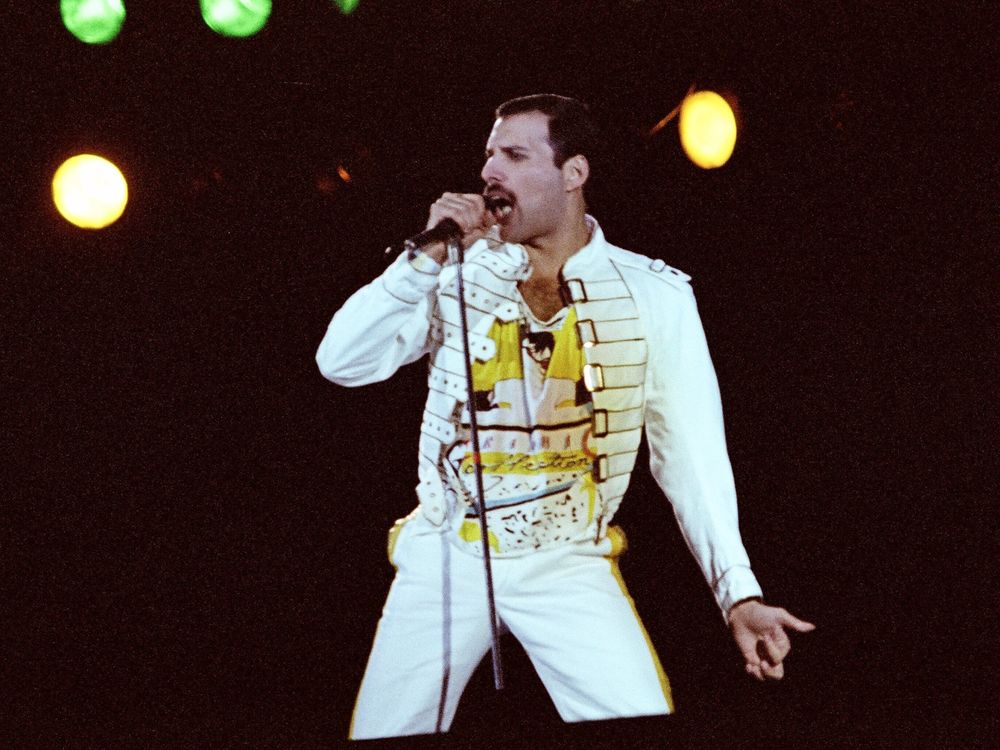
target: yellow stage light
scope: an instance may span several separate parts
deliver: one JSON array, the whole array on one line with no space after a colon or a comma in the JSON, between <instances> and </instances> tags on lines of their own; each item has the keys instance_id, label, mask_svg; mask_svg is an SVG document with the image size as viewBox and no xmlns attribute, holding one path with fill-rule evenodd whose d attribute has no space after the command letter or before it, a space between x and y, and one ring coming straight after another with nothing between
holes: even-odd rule
<instances>
[{"instance_id":1,"label":"yellow stage light","mask_svg":"<svg viewBox=\"0 0 1000 750\"><path fill-rule=\"evenodd\" d=\"M58 211L66 220L81 228L100 229L110 225L122 215L128 199L128 190L125 178L116 166L104 158L90 154L82 154L70 158L57 169L52 181L53 198Z\"/></svg>"},{"instance_id":2,"label":"yellow stage light","mask_svg":"<svg viewBox=\"0 0 1000 750\"><path fill-rule=\"evenodd\" d=\"M687 155L697 166L707 169L720 167L726 163L734 150L737 134L736 118L732 109L723 97L711 91L700 91L686 96L681 106L679 125L679 130L682 147Z\"/></svg>"}]
</instances>

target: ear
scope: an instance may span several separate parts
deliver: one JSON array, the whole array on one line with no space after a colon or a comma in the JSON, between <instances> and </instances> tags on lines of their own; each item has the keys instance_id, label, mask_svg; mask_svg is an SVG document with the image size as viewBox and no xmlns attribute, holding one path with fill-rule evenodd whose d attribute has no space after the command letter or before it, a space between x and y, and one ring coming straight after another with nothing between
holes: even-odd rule
<instances>
[{"instance_id":1,"label":"ear","mask_svg":"<svg viewBox=\"0 0 1000 750\"><path fill-rule=\"evenodd\" d=\"M565 190L570 191L582 188L589 176L589 164L585 156L578 154L566 160L562 166L562 171Z\"/></svg>"}]
</instances>

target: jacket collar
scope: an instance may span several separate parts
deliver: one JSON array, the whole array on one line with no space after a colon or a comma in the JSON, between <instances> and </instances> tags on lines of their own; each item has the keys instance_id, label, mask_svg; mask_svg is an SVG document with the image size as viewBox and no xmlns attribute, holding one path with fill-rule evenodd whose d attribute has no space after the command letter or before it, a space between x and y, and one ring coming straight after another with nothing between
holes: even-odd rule
<instances>
[{"instance_id":1,"label":"jacket collar","mask_svg":"<svg viewBox=\"0 0 1000 750\"><path fill-rule=\"evenodd\" d=\"M591 233L589 242L567 259L562 270L563 279L578 278L588 278L603 270L609 261L609 248L599 224L596 219L589 215L585 215L585 220Z\"/></svg>"},{"instance_id":2,"label":"jacket collar","mask_svg":"<svg viewBox=\"0 0 1000 750\"><path fill-rule=\"evenodd\" d=\"M581 278L592 274L594 270L603 266L603 262L609 255L608 246L600 226L596 219L589 215L585 215L585 221L590 231L590 237L587 243L567 259L561 272L564 278ZM515 264L520 265L523 270L518 279L526 278L530 273L530 262L525 248L521 244L505 243L502 248Z\"/></svg>"}]
</instances>

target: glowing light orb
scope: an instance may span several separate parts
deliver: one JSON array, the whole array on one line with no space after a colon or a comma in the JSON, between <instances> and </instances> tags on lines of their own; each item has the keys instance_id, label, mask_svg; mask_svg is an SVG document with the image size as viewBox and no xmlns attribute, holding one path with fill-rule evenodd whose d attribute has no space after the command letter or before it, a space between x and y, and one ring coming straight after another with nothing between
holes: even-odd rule
<instances>
[{"instance_id":1,"label":"glowing light orb","mask_svg":"<svg viewBox=\"0 0 1000 750\"><path fill-rule=\"evenodd\" d=\"M125 18L125 9L122 0L60 0L60 12L64 25L77 39L88 44L103 44L111 41L118 36Z\"/></svg>"},{"instance_id":2,"label":"glowing light orb","mask_svg":"<svg viewBox=\"0 0 1000 750\"><path fill-rule=\"evenodd\" d=\"M221 35L235 37L246 37L254 35L264 27L271 13L272 7L272 0L200 0L201 12L205 23L214 31Z\"/></svg>"},{"instance_id":3,"label":"glowing light orb","mask_svg":"<svg viewBox=\"0 0 1000 750\"><path fill-rule=\"evenodd\" d=\"M66 160L57 170L52 181L53 198L58 211L66 220L79 227L91 229L100 229L112 224L123 214L128 198L128 190L125 178L115 165L102 157L90 154L81 154Z\"/></svg>"},{"instance_id":4,"label":"glowing light orb","mask_svg":"<svg viewBox=\"0 0 1000 750\"><path fill-rule=\"evenodd\" d=\"M679 129L682 146L689 159L698 166L707 169L720 167L726 163L734 150L737 134L736 118L732 109L725 99L718 94L710 91L700 91L687 96L681 106Z\"/></svg>"},{"instance_id":5,"label":"glowing light orb","mask_svg":"<svg viewBox=\"0 0 1000 750\"><path fill-rule=\"evenodd\" d=\"M340 10L343 14L347 15L354 11L361 0L334 0L334 4L337 5Z\"/></svg>"}]
</instances>

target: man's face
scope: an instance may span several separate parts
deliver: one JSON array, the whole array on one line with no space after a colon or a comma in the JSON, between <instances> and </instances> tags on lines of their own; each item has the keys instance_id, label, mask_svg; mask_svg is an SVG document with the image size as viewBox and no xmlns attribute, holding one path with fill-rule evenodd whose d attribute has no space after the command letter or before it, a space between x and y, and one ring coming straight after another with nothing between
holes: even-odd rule
<instances>
[{"instance_id":1,"label":"man's face","mask_svg":"<svg viewBox=\"0 0 1000 750\"><path fill-rule=\"evenodd\" d=\"M528 243L553 231L565 217L565 208L568 196L564 186L562 169L555 166L553 151L548 140L548 117L540 112L527 112L497 119L486 144L486 161L481 173L487 195L504 197L510 201L513 210L498 220L502 239L509 242Z\"/></svg>"}]
</instances>

